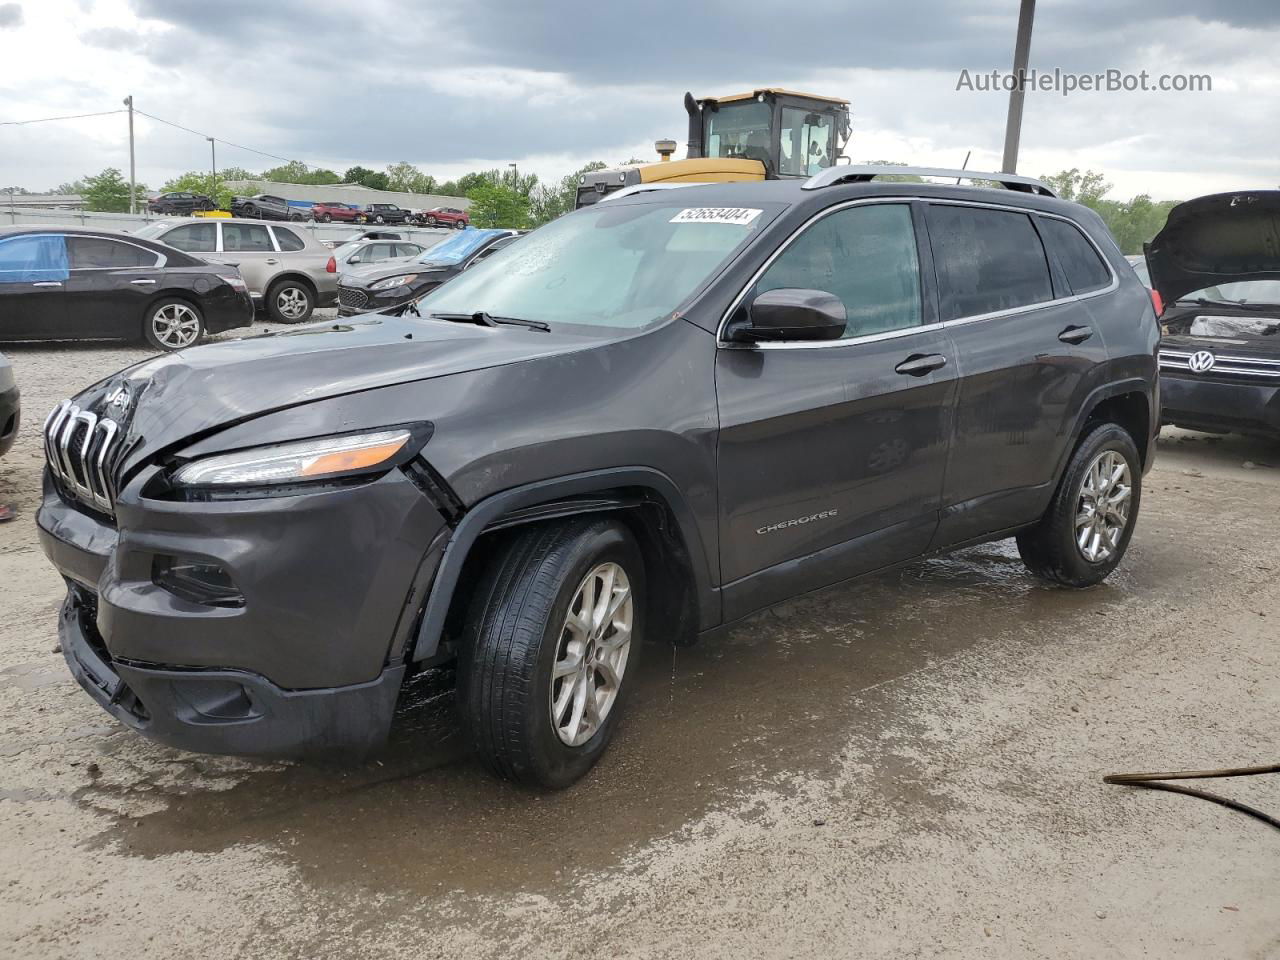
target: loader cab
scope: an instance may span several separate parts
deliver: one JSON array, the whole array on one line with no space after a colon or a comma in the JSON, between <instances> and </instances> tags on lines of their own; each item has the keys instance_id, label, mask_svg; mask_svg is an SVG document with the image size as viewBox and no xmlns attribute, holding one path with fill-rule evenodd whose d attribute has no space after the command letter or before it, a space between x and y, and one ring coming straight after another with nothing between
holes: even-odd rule
<instances>
[{"instance_id":1,"label":"loader cab","mask_svg":"<svg viewBox=\"0 0 1280 960\"><path fill-rule=\"evenodd\" d=\"M808 177L834 164L849 136L850 125L848 101L780 90L761 90L727 97L695 99L687 93L685 104L689 117L688 158L725 158L754 160L764 164L766 178Z\"/></svg>"},{"instance_id":2,"label":"loader cab","mask_svg":"<svg viewBox=\"0 0 1280 960\"><path fill-rule=\"evenodd\" d=\"M721 97L696 98L686 92L684 104L688 116L687 157L682 160L669 160L673 141L658 141L661 161L597 171L579 176L575 208L590 205L621 189L641 184L729 182L811 176L836 163L850 134L849 104L847 100L772 88Z\"/></svg>"}]
</instances>

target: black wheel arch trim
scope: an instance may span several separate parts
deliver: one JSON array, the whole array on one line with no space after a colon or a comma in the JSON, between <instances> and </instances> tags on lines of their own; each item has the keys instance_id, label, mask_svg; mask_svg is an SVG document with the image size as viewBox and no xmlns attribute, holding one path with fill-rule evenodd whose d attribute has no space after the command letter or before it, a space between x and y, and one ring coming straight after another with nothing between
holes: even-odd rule
<instances>
[{"instance_id":1,"label":"black wheel arch trim","mask_svg":"<svg viewBox=\"0 0 1280 960\"><path fill-rule=\"evenodd\" d=\"M692 511L678 487L666 474L652 468L635 466L606 469L535 482L497 493L475 504L458 522L449 541L429 591L410 659L416 662L435 656L465 561L481 534L526 522L636 506L642 501L600 493L624 488L650 489L661 497L674 515L689 555L700 630L710 629L721 621L720 595L711 582L706 550Z\"/></svg>"},{"instance_id":2,"label":"black wheel arch trim","mask_svg":"<svg viewBox=\"0 0 1280 960\"><path fill-rule=\"evenodd\" d=\"M1155 435L1159 430L1160 414L1157 397L1152 395L1151 382L1138 377L1103 383L1095 388L1081 405L1073 427L1072 442L1064 450L1054 476L1060 478L1084 433L1086 426L1100 405L1116 397L1128 395L1140 395L1146 400L1149 428L1147 437L1134 437L1134 442L1144 460L1144 473L1153 460L1151 455Z\"/></svg>"}]
</instances>

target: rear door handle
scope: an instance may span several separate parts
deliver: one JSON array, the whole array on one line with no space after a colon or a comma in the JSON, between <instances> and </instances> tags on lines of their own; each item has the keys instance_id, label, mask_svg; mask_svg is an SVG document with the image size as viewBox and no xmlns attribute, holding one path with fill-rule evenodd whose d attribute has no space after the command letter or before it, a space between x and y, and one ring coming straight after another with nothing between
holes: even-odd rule
<instances>
[{"instance_id":1,"label":"rear door handle","mask_svg":"<svg viewBox=\"0 0 1280 960\"><path fill-rule=\"evenodd\" d=\"M59 281L40 281L32 283L34 287L61 287L64 285Z\"/></svg>"},{"instance_id":2,"label":"rear door handle","mask_svg":"<svg viewBox=\"0 0 1280 960\"><path fill-rule=\"evenodd\" d=\"M157 282L153 279L148 279L143 278L139 279L135 279L129 282L134 285L153 285Z\"/></svg>"},{"instance_id":3,"label":"rear door handle","mask_svg":"<svg viewBox=\"0 0 1280 960\"><path fill-rule=\"evenodd\" d=\"M927 355L912 355L895 367L895 371L900 374L921 377L945 366L947 362L946 358L939 354L931 354Z\"/></svg>"},{"instance_id":4,"label":"rear door handle","mask_svg":"<svg viewBox=\"0 0 1280 960\"><path fill-rule=\"evenodd\" d=\"M269 258L265 260L265 263L273 265L279 262L274 258Z\"/></svg>"},{"instance_id":5,"label":"rear door handle","mask_svg":"<svg viewBox=\"0 0 1280 960\"><path fill-rule=\"evenodd\" d=\"M1072 344L1079 344L1085 342L1093 336L1093 331L1091 327L1087 326L1069 326L1062 331L1058 336L1059 340L1065 343Z\"/></svg>"}]
</instances>

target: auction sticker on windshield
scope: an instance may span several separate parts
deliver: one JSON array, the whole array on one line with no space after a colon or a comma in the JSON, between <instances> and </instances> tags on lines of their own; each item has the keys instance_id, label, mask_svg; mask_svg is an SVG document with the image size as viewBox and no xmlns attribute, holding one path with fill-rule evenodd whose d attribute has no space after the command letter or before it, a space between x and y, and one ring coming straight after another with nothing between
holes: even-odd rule
<instances>
[{"instance_id":1,"label":"auction sticker on windshield","mask_svg":"<svg viewBox=\"0 0 1280 960\"><path fill-rule=\"evenodd\" d=\"M743 208L685 208L678 213L669 222L674 223L721 223L737 225L749 225L763 212L759 209Z\"/></svg>"}]
</instances>

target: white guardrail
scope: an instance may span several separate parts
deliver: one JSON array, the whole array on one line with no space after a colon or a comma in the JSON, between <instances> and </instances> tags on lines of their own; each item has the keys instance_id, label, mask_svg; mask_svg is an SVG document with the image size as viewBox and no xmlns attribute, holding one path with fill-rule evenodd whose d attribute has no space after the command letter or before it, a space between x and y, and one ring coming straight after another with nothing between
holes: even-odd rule
<instances>
[{"instance_id":1,"label":"white guardrail","mask_svg":"<svg viewBox=\"0 0 1280 960\"><path fill-rule=\"evenodd\" d=\"M0 225L22 225L61 226L131 232L151 222L177 219L163 215L87 212L75 210L9 208L0 204ZM281 225L310 232L319 241L344 239L368 230L390 231L399 234L401 238L418 242L426 246L434 245L456 231L444 228L423 228L397 224L383 224L321 223L291 221L286 224L282 220Z\"/></svg>"}]
</instances>

